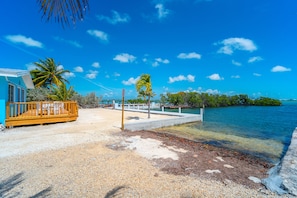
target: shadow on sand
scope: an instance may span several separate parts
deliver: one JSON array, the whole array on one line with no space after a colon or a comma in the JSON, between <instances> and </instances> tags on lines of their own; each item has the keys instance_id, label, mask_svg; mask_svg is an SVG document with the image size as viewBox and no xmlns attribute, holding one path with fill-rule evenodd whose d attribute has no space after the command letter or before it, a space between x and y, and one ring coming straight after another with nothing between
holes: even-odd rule
<instances>
[{"instance_id":1,"label":"shadow on sand","mask_svg":"<svg viewBox=\"0 0 297 198\"><path fill-rule=\"evenodd\" d=\"M14 175L6 179L0 181L0 197L6 198L11 197L17 197L22 195L21 192L16 189L16 187L22 183L25 180L23 176L25 174L22 172L19 173ZM31 198L48 197L52 188L53 187L49 187L41 191L30 197Z\"/></svg>"}]
</instances>

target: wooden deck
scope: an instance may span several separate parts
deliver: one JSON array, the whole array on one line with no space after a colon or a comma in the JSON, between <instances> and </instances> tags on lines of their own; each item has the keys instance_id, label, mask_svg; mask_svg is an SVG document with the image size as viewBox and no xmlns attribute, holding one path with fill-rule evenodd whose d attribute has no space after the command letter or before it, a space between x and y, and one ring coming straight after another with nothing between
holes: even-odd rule
<instances>
[{"instance_id":1,"label":"wooden deck","mask_svg":"<svg viewBox=\"0 0 297 198\"><path fill-rule=\"evenodd\" d=\"M49 101L38 101L33 102L26 102L6 103L6 119L5 123L6 127L20 126L27 125L43 124L52 123L64 122L75 121L78 116L78 106L76 102L72 101L53 101L55 102Z\"/></svg>"}]
</instances>

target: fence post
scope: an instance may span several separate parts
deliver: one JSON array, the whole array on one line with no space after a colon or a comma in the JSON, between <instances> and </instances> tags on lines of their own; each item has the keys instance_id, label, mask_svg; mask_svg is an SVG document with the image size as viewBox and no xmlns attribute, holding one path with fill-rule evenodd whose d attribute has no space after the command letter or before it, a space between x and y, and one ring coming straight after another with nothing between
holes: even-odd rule
<instances>
[{"instance_id":1,"label":"fence post","mask_svg":"<svg viewBox=\"0 0 297 198\"><path fill-rule=\"evenodd\" d=\"M203 118L204 110L205 109L201 108L200 109L201 123L203 120Z\"/></svg>"},{"instance_id":2,"label":"fence post","mask_svg":"<svg viewBox=\"0 0 297 198\"><path fill-rule=\"evenodd\" d=\"M181 107L178 108L179 113L181 113Z\"/></svg>"}]
</instances>

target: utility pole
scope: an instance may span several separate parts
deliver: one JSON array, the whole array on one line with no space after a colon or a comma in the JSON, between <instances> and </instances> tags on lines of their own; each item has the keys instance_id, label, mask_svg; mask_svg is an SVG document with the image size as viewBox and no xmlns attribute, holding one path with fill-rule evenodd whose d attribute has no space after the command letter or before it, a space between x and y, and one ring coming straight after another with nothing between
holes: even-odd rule
<instances>
[{"instance_id":1,"label":"utility pole","mask_svg":"<svg viewBox=\"0 0 297 198\"><path fill-rule=\"evenodd\" d=\"M121 121L122 125L121 123L121 129L124 130L124 101L125 89L123 89L122 92L122 123Z\"/></svg>"}]
</instances>

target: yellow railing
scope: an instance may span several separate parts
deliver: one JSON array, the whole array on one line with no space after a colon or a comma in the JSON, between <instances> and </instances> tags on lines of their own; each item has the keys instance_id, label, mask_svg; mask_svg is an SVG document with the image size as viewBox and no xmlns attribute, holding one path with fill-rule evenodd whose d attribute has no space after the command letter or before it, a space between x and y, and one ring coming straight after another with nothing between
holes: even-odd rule
<instances>
[{"instance_id":1,"label":"yellow railing","mask_svg":"<svg viewBox=\"0 0 297 198\"><path fill-rule=\"evenodd\" d=\"M41 124L57 122L63 122L76 120L78 116L78 104L74 101L36 101L32 102L13 102L15 103L8 102L6 105L6 127L24 125Z\"/></svg>"}]
</instances>

